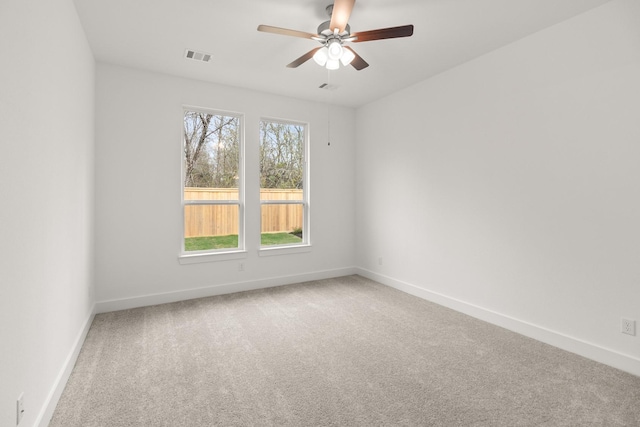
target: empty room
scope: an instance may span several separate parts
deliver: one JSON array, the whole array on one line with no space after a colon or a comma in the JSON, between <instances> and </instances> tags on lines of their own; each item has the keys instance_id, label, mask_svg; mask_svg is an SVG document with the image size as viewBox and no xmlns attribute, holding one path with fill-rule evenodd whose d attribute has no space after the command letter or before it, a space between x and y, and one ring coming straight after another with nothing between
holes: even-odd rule
<instances>
[{"instance_id":1,"label":"empty room","mask_svg":"<svg viewBox=\"0 0 640 427\"><path fill-rule=\"evenodd\" d=\"M640 2L636 0L248 0L235 2L214 0L1 0L0 11L0 427L231 426L640 426Z\"/></svg>"}]
</instances>

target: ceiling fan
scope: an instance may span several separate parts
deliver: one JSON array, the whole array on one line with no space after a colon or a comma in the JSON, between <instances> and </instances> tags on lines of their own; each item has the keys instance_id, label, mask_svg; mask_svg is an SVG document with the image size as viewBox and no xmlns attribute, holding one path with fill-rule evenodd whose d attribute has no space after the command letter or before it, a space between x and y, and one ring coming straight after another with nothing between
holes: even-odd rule
<instances>
[{"instance_id":1,"label":"ceiling fan","mask_svg":"<svg viewBox=\"0 0 640 427\"><path fill-rule=\"evenodd\" d=\"M312 58L320 65L330 70L338 69L341 62L346 67L349 63L357 70L362 70L370 65L352 49L343 43L350 42L355 43L392 38L408 37L413 34L413 25L409 25L352 33L348 21L356 0L335 0L334 4L327 6L326 10L330 17L330 21L325 21L318 26L317 34L265 25L259 25L257 31L310 39L320 42L321 46L313 49L286 66L294 69Z\"/></svg>"}]
</instances>

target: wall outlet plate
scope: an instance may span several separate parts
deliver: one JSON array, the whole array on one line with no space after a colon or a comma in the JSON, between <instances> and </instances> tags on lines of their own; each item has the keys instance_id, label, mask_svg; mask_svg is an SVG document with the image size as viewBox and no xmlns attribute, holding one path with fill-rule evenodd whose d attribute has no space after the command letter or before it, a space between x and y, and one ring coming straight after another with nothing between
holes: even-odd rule
<instances>
[{"instance_id":1,"label":"wall outlet plate","mask_svg":"<svg viewBox=\"0 0 640 427\"><path fill-rule=\"evenodd\" d=\"M630 335L635 336L635 320L622 318L621 329L622 333Z\"/></svg>"}]
</instances>

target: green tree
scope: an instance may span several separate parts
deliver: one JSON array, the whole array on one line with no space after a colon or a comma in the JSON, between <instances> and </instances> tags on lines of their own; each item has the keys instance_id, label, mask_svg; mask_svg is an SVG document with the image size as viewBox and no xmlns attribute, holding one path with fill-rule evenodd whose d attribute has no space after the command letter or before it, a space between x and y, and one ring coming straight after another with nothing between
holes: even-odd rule
<instances>
[{"instance_id":1,"label":"green tree","mask_svg":"<svg viewBox=\"0 0 640 427\"><path fill-rule=\"evenodd\" d=\"M302 189L304 168L304 126L274 122L260 121L260 188Z\"/></svg>"},{"instance_id":2,"label":"green tree","mask_svg":"<svg viewBox=\"0 0 640 427\"><path fill-rule=\"evenodd\" d=\"M233 188L237 186L239 163L239 118L197 112L185 111L183 132L185 160L185 187L226 188Z\"/></svg>"}]
</instances>

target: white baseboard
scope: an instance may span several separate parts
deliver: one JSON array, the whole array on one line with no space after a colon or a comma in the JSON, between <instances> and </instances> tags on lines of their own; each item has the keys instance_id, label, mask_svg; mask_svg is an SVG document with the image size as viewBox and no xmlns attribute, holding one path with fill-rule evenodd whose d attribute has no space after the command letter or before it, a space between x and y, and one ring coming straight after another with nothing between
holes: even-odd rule
<instances>
[{"instance_id":1,"label":"white baseboard","mask_svg":"<svg viewBox=\"0 0 640 427\"><path fill-rule=\"evenodd\" d=\"M177 291L165 293L153 294L135 297L121 299L102 301L96 303L96 313L103 313L139 307L149 306L186 300L245 291L260 289L309 281L326 279L356 274L357 269L353 267L320 271L302 274L275 277L264 279L211 286Z\"/></svg>"},{"instance_id":2,"label":"white baseboard","mask_svg":"<svg viewBox=\"0 0 640 427\"><path fill-rule=\"evenodd\" d=\"M57 377L51 390L48 395L42 408L33 426L43 427L47 427L53 415L58 402L62 394L73 369L92 323L95 316L95 305L94 305L76 339Z\"/></svg>"},{"instance_id":3,"label":"white baseboard","mask_svg":"<svg viewBox=\"0 0 640 427\"><path fill-rule=\"evenodd\" d=\"M357 268L356 273L379 283L471 316L556 347L627 372L640 377L640 359L582 340L508 316L435 292L430 291L412 284L361 268Z\"/></svg>"}]
</instances>

